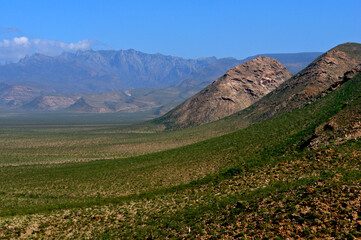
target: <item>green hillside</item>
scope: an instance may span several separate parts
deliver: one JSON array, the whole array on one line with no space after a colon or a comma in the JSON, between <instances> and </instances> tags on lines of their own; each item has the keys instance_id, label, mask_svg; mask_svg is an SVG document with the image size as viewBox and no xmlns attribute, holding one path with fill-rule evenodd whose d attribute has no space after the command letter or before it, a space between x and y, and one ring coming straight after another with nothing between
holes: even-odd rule
<instances>
[{"instance_id":1,"label":"green hillside","mask_svg":"<svg viewBox=\"0 0 361 240\"><path fill-rule=\"evenodd\" d=\"M123 237L144 239L175 238L205 238L276 237L300 237L345 238L360 237L360 208L359 204L360 190L360 140L354 140L338 145L328 145L326 149L308 150L307 145L316 128L335 116L359 108L361 101L361 78L359 74L322 98L306 106L230 134L171 150L136 157L79 163L73 163L6 166L0 167L0 237L43 238L53 236L61 238L110 238Z\"/></svg>"}]
</instances>

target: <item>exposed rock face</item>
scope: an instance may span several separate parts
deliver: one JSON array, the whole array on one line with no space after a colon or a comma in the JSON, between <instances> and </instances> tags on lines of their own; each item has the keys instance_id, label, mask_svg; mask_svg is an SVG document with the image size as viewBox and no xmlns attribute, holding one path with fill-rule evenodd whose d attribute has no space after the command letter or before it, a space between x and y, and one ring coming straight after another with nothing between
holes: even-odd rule
<instances>
[{"instance_id":1,"label":"exposed rock face","mask_svg":"<svg viewBox=\"0 0 361 240\"><path fill-rule=\"evenodd\" d=\"M295 99L295 100L299 99L312 100L316 97L321 93L326 93L331 89L329 88L335 87L341 83L343 78L344 73L357 64L356 60L349 57L344 52L336 50L331 50L325 54L325 56L312 63L308 69L295 77L295 81L291 81L287 84L288 88L293 88L290 86L294 86L303 84L308 83L301 92L296 94L292 95L290 100ZM314 81L309 82L311 78ZM295 103L298 101L290 101Z\"/></svg>"},{"instance_id":2,"label":"exposed rock face","mask_svg":"<svg viewBox=\"0 0 361 240\"><path fill-rule=\"evenodd\" d=\"M248 119L253 118L252 122L256 122L268 119L278 114L290 111L294 109L300 108L320 98L337 87L345 81L346 74L351 75L357 72L357 67L361 62L361 44L355 43L345 43L334 48L319 57L301 72L295 75L290 79L282 84L265 99L260 100L252 106L253 110L248 113L239 113L246 115L243 117Z\"/></svg>"},{"instance_id":3,"label":"exposed rock face","mask_svg":"<svg viewBox=\"0 0 361 240\"><path fill-rule=\"evenodd\" d=\"M293 76L283 65L274 59L260 56L252 60L232 68L226 74L219 78L210 85L194 96L170 112L159 119L159 120L165 124L173 125L180 128L198 125L217 120L226 117L247 107L279 86L283 82Z\"/></svg>"}]
</instances>

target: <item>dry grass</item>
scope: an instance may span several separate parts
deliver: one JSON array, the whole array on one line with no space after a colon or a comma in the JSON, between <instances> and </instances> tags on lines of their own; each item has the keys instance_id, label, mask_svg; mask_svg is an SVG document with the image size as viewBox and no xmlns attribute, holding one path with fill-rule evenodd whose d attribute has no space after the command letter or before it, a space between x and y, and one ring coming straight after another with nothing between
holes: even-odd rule
<instances>
[{"instance_id":1,"label":"dry grass","mask_svg":"<svg viewBox=\"0 0 361 240\"><path fill-rule=\"evenodd\" d=\"M92 161L92 160L122 158L131 157L178 147L201 141L207 139L226 133L228 131L205 131L200 134L200 130L188 130L177 132L159 132L137 133L125 131L123 125L118 128L113 126L109 127L105 125L101 126L80 127L66 126L54 127L34 126L31 128L22 126L7 128L2 128L0 135L0 143L1 147L0 156L0 166L12 166L24 164L41 164Z\"/></svg>"}]
</instances>

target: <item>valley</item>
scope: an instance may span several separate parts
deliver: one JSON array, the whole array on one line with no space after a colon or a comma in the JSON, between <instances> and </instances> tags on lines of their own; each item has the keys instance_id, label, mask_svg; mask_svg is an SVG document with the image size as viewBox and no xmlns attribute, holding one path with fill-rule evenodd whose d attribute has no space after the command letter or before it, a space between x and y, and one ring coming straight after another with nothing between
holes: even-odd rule
<instances>
[{"instance_id":1,"label":"valley","mask_svg":"<svg viewBox=\"0 0 361 240\"><path fill-rule=\"evenodd\" d=\"M165 0L103 1L97 0L75 1L16 0L0 2L0 240L118 240L319 240L361 240L361 30L361 0L330 1L263 1L169 1Z\"/></svg>"}]
</instances>

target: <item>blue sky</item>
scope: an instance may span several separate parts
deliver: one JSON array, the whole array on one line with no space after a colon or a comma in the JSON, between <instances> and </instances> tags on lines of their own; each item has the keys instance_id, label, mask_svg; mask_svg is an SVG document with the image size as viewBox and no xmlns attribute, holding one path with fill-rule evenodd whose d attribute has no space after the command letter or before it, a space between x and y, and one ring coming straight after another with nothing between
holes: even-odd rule
<instances>
[{"instance_id":1,"label":"blue sky","mask_svg":"<svg viewBox=\"0 0 361 240\"><path fill-rule=\"evenodd\" d=\"M149 53L160 53L190 58L210 56L243 58L260 53L275 53L317 51L325 51L343 42L361 42L361 0L326 1L318 0L267 1L203 0L150 0L146 1L132 0L124 1L96 0L22 1L14 0L10 1L0 0L0 59L14 54L13 58L37 51L47 54L56 54L63 50L70 51L91 48L134 49Z\"/></svg>"}]
</instances>

